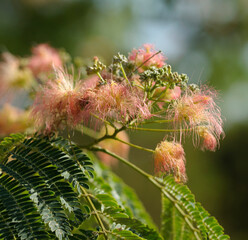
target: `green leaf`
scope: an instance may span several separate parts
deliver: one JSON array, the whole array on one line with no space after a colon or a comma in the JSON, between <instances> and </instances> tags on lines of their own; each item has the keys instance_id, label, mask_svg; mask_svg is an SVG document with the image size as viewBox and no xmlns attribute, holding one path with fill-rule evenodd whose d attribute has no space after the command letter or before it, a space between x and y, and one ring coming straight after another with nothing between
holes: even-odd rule
<instances>
[{"instance_id":1,"label":"green leaf","mask_svg":"<svg viewBox=\"0 0 248 240\"><path fill-rule=\"evenodd\" d=\"M128 186L115 174L102 164L95 159L94 165L96 176L92 182L91 180L92 189L100 188L103 192L111 195L123 209L124 207L127 215L132 218L141 219L144 224L148 224L152 228L156 229L156 227L152 220L150 216L145 209L142 203L133 189ZM94 157L92 154L91 158L94 159Z\"/></svg>"},{"instance_id":2,"label":"green leaf","mask_svg":"<svg viewBox=\"0 0 248 240\"><path fill-rule=\"evenodd\" d=\"M25 137L24 135L20 134L16 133L18 134L10 134L10 137L6 137L1 141L0 146L0 162L2 163L4 162L5 164L8 160L9 151L16 146L16 144L22 141Z\"/></svg>"},{"instance_id":3,"label":"green leaf","mask_svg":"<svg viewBox=\"0 0 248 240\"><path fill-rule=\"evenodd\" d=\"M2 173L0 177L0 227L1 225L0 235L5 239L35 239L33 236L38 236L36 239L48 239L56 237L59 239L68 239L72 234L73 227L78 226L87 219L89 213L83 213L82 209L85 210L81 204L81 201L75 188L81 186L87 187L88 178L85 174L86 170L80 164L81 162L85 166L92 165L89 158L77 147L76 154L79 160L72 159L72 150L66 140L64 143L64 148L60 148L54 142L64 141L60 140L53 139L53 145L47 137L38 136L25 138L23 135L13 135L13 139L10 137L5 138L0 144L0 149L3 153L0 166ZM67 151L62 150L67 148Z\"/></svg>"},{"instance_id":4,"label":"green leaf","mask_svg":"<svg viewBox=\"0 0 248 240\"><path fill-rule=\"evenodd\" d=\"M164 185L163 193L165 197L169 199L171 203L164 201L164 209L162 223L162 232L164 237L168 237L172 236L172 239L181 239L177 233L182 227L182 220L187 222L187 229L184 228L185 233L181 236L187 235L189 231L188 232L189 227L194 234L194 235L201 239L211 240L224 239L230 239L228 235L224 235L223 229L214 217L210 217L209 213L198 203L195 200L194 196L186 185L179 184L175 182L173 177L167 176L161 181L157 179L157 181ZM173 231L171 233L171 227L174 227Z\"/></svg>"},{"instance_id":5,"label":"green leaf","mask_svg":"<svg viewBox=\"0 0 248 240\"><path fill-rule=\"evenodd\" d=\"M33 203L30 199L28 194L25 188L19 184L16 180L6 174L3 174L0 179L0 200L7 211L12 220L14 224L14 228L21 240L22 239L49 239L48 234L45 230L45 225L40 221L38 217L39 215L37 209ZM5 210L1 211L3 216Z\"/></svg>"},{"instance_id":6,"label":"green leaf","mask_svg":"<svg viewBox=\"0 0 248 240\"><path fill-rule=\"evenodd\" d=\"M131 231L119 229L115 229L110 233L114 236L118 238L116 239L121 239L126 240L130 239L131 240L145 240L145 238L140 237L135 234Z\"/></svg>"},{"instance_id":7,"label":"green leaf","mask_svg":"<svg viewBox=\"0 0 248 240\"><path fill-rule=\"evenodd\" d=\"M181 214L171 201L163 196L162 197L162 202L161 231L162 235L164 239L173 240L186 240L195 239L194 233L191 230L187 224L185 220Z\"/></svg>"},{"instance_id":8,"label":"green leaf","mask_svg":"<svg viewBox=\"0 0 248 240\"><path fill-rule=\"evenodd\" d=\"M118 218L117 220L119 224L126 225L129 229L130 230L135 233L139 235L140 237L151 240L162 240L162 238L155 230L151 228L147 225L145 225L140 221L138 219L126 218Z\"/></svg>"},{"instance_id":9,"label":"green leaf","mask_svg":"<svg viewBox=\"0 0 248 240\"><path fill-rule=\"evenodd\" d=\"M14 223L12 221L11 217L8 213L8 212L2 202L1 200L0 203L0 239L13 239L17 238L17 233L14 227Z\"/></svg>"},{"instance_id":10,"label":"green leaf","mask_svg":"<svg viewBox=\"0 0 248 240\"><path fill-rule=\"evenodd\" d=\"M52 222L56 224L57 228L55 229L60 229L61 231L65 231L65 235L67 233L66 229L70 228L68 220L67 221L66 216L63 212L64 210L61 203L57 199L54 192L48 187L43 179L32 169L27 167L23 162L16 160L9 162L6 166L0 165L3 171L14 177L21 184L28 190L30 195L30 199L35 203L40 213L44 223Z\"/></svg>"}]
</instances>

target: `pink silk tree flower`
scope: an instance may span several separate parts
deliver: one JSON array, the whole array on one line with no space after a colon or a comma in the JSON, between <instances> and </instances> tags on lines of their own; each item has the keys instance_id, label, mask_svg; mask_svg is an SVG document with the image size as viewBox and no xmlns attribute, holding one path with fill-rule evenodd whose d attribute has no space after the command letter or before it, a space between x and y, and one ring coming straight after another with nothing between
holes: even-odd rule
<instances>
[{"instance_id":1,"label":"pink silk tree flower","mask_svg":"<svg viewBox=\"0 0 248 240\"><path fill-rule=\"evenodd\" d=\"M58 51L47 44L40 44L32 48L32 55L29 60L29 64L28 65L31 70L35 76L39 75L41 73L45 73L49 72L53 70L53 67L57 68L61 68L62 66L62 61L58 52Z\"/></svg>"},{"instance_id":2,"label":"pink silk tree flower","mask_svg":"<svg viewBox=\"0 0 248 240\"><path fill-rule=\"evenodd\" d=\"M99 146L112 152L123 158L127 159L129 154L130 146L128 145L113 139L106 139L100 142L99 141ZM118 162L119 161L115 158L103 152L97 152L98 155L102 162L108 166L117 166ZM129 142L129 138L126 132L124 131L122 131L118 133L116 137L126 142ZM101 137L105 135L106 131L105 125L100 131L99 137ZM113 134L114 132L114 128L108 125L107 128L108 134Z\"/></svg>"},{"instance_id":3,"label":"pink silk tree flower","mask_svg":"<svg viewBox=\"0 0 248 240\"><path fill-rule=\"evenodd\" d=\"M171 142L166 140L158 144L155 150L154 157L155 169L155 173L158 175L162 173L173 174L175 178L176 181L181 182L186 182L187 179L185 165L185 153L183 148L181 144L174 141Z\"/></svg>"},{"instance_id":4,"label":"pink silk tree flower","mask_svg":"<svg viewBox=\"0 0 248 240\"><path fill-rule=\"evenodd\" d=\"M164 87L159 87L155 89L153 96L153 98L157 100L157 105L158 105L160 109L162 109L165 103L165 102L169 102L176 99L180 98L181 94L181 88L177 86L175 86L174 89L172 89Z\"/></svg>"},{"instance_id":5,"label":"pink silk tree flower","mask_svg":"<svg viewBox=\"0 0 248 240\"><path fill-rule=\"evenodd\" d=\"M178 99L181 95L181 88L177 86L175 86L174 89L172 89L168 88L165 93L164 99L162 100L166 101L169 101Z\"/></svg>"},{"instance_id":6,"label":"pink silk tree flower","mask_svg":"<svg viewBox=\"0 0 248 240\"><path fill-rule=\"evenodd\" d=\"M160 87L156 88L154 92L153 97L158 99L158 100L162 102L162 101L169 102L172 100L174 100L178 99L181 95L181 88L177 86L176 86L172 89L164 87Z\"/></svg>"},{"instance_id":7,"label":"pink silk tree flower","mask_svg":"<svg viewBox=\"0 0 248 240\"><path fill-rule=\"evenodd\" d=\"M95 96L90 104L90 111L98 116L103 119L113 119L125 123L133 119L142 120L150 118L152 116L148 106L145 102L143 96L139 90L135 88L125 84L112 81L95 89Z\"/></svg>"},{"instance_id":8,"label":"pink silk tree flower","mask_svg":"<svg viewBox=\"0 0 248 240\"><path fill-rule=\"evenodd\" d=\"M3 93L8 89L14 88L15 89L20 88L18 89L26 88L30 86L33 80L32 72L28 68L24 67L21 67L21 65L20 60L16 57L9 53L3 53L2 56L3 61L1 62L0 63L0 92Z\"/></svg>"},{"instance_id":9,"label":"pink silk tree flower","mask_svg":"<svg viewBox=\"0 0 248 240\"><path fill-rule=\"evenodd\" d=\"M215 137L210 133L206 134L203 137L202 149L204 150L215 151L217 146L217 141Z\"/></svg>"},{"instance_id":10,"label":"pink silk tree flower","mask_svg":"<svg viewBox=\"0 0 248 240\"><path fill-rule=\"evenodd\" d=\"M207 127L212 134L216 137L217 143L222 135L224 137L224 132L222 127L223 123L219 107L216 105L215 100L217 93L213 90L208 89L207 87L203 86L202 89L196 92L186 92L186 94L172 103L168 110L167 115L168 119L173 119L174 123L174 127L180 130L180 140L184 132L185 134L185 129L187 130L186 132L194 132L193 137L200 133L197 130L197 128L202 126ZM196 137L196 143L198 142Z\"/></svg>"},{"instance_id":11,"label":"pink silk tree flower","mask_svg":"<svg viewBox=\"0 0 248 240\"><path fill-rule=\"evenodd\" d=\"M0 136L3 137L12 133L24 132L26 129L32 125L32 123L29 118L29 112L18 108L13 106L9 104L4 104L4 105L0 111Z\"/></svg>"},{"instance_id":12,"label":"pink silk tree flower","mask_svg":"<svg viewBox=\"0 0 248 240\"><path fill-rule=\"evenodd\" d=\"M99 77L95 74L93 75L92 75L87 78L83 80L83 84L86 89L89 89L87 88L93 89L98 85L100 81Z\"/></svg>"},{"instance_id":13,"label":"pink silk tree flower","mask_svg":"<svg viewBox=\"0 0 248 240\"><path fill-rule=\"evenodd\" d=\"M143 48L135 49L133 49L131 53L129 55L129 61L137 66L137 67L143 64L138 70L140 72L142 72L152 66L158 67L159 68L165 65L165 60L166 60L165 56L161 53L156 54L157 52L152 44L145 44L144 43Z\"/></svg>"},{"instance_id":14,"label":"pink silk tree flower","mask_svg":"<svg viewBox=\"0 0 248 240\"><path fill-rule=\"evenodd\" d=\"M219 142L216 138L211 132L211 131L212 130L207 127L198 127L197 130L198 134L200 138L201 146L201 148L204 152L204 150L215 151L218 146Z\"/></svg>"},{"instance_id":15,"label":"pink silk tree flower","mask_svg":"<svg viewBox=\"0 0 248 240\"><path fill-rule=\"evenodd\" d=\"M37 125L41 127L45 125L45 131L50 132L62 127L69 126L74 126L80 123L84 118L85 113L83 110L83 105L86 91L83 89L81 81L77 82L74 87L73 81L73 77L62 70L56 69L56 79L52 81L50 80L37 92L35 100L33 105L32 114L35 120Z\"/></svg>"}]
</instances>

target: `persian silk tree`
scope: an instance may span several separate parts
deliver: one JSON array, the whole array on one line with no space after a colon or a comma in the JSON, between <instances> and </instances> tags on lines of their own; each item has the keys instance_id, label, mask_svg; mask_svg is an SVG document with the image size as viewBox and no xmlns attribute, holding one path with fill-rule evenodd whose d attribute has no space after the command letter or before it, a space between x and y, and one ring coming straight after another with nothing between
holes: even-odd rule
<instances>
[{"instance_id":1,"label":"persian silk tree","mask_svg":"<svg viewBox=\"0 0 248 240\"><path fill-rule=\"evenodd\" d=\"M229 239L215 218L211 216L196 200L187 186L186 159L183 145L185 137L191 135L194 146L204 150L215 151L224 135L220 110L216 103L217 92L206 85L200 86L188 83L188 76L173 72L171 66L165 62L166 58L160 51L156 51L152 45L146 43L141 49L134 49L127 57L119 53L113 57L112 63L107 67L96 56L89 66L81 65L79 59L71 60L65 52L60 52L45 43L32 48L32 55L24 58L14 56L9 53L4 53L0 67L0 89L2 100L8 100L8 104L3 105L0 111L0 132L1 136L0 149L0 239L73 239L141 239L158 240L206 239L220 240ZM140 174L161 191L162 200L161 228L156 227L133 190L122 182L109 168L121 162ZM128 136L129 131L145 131L164 132L164 137L154 150L131 143ZM130 147L152 153L155 168L152 175L127 160ZM32 104L24 110L11 106L11 102L24 90ZM72 138L76 132L81 134L81 140ZM161 123L161 128L148 128L147 124L157 126Z\"/></svg>"}]
</instances>

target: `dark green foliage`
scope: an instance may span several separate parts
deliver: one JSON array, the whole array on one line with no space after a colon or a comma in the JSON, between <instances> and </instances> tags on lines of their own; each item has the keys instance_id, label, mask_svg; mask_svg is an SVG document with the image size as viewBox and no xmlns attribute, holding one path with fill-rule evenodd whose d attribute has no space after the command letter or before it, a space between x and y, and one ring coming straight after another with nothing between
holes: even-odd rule
<instances>
[{"instance_id":1,"label":"dark green foliage","mask_svg":"<svg viewBox=\"0 0 248 240\"><path fill-rule=\"evenodd\" d=\"M1 143L0 151L4 151L8 145L8 154L5 154L1 161L7 164L0 164L3 173L0 179L2 188L5 175L9 174L12 178L8 181L14 183L17 189L25 189L27 195L27 199L32 200L37 211L36 219L46 225L47 232L53 232L60 239L67 239L71 234L72 226L77 226L87 218L88 214L83 213L81 209L81 205L76 191L64 177L64 172L69 172L71 180L84 186L87 186L88 178L84 175L79 167L73 167L77 164L67 154L51 145L47 139L41 137L33 138L25 138L20 136L16 142L14 137L12 141L9 137ZM20 231L25 236L26 232L24 227L16 229L20 237ZM32 232L27 229L27 232L31 232L32 237L37 237L36 232ZM2 194L0 198L4 202ZM1 193L5 190L1 188ZM12 214L12 222L14 216ZM47 235L44 239L48 239Z\"/></svg>"},{"instance_id":2,"label":"dark green foliage","mask_svg":"<svg viewBox=\"0 0 248 240\"><path fill-rule=\"evenodd\" d=\"M191 192L187 186L175 183L174 179L170 176L167 176L163 181L164 188L165 192L169 194L172 201L169 201L163 197L163 204L162 227L162 231L164 238L173 239L191 239L193 236L193 234L198 235L201 239L226 240L231 238L223 233L223 228L219 225L217 221L214 217L210 217L209 213L198 203L195 200L194 196ZM188 228L190 224L192 227ZM187 224L185 226L185 220ZM191 234L189 230L191 230Z\"/></svg>"},{"instance_id":3,"label":"dark green foliage","mask_svg":"<svg viewBox=\"0 0 248 240\"><path fill-rule=\"evenodd\" d=\"M6 174L3 174L0 179L0 201L7 211L7 213L12 220L6 224L5 229L1 228L0 232L2 235L7 234L3 237L6 239L13 239L14 232L11 232L13 227L15 231L16 230L18 238L23 239L36 239L34 238L43 239L48 239L48 235L46 231L45 232L45 227L43 223L39 220L38 215L39 217L38 211L34 204L30 199L28 194L25 188L19 184L16 180ZM2 230L8 230L8 234L5 232ZM15 225L11 226L11 222ZM6 228L8 226L9 224L9 228ZM4 212L1 214L4 215Z\"/></svg>"},{"instance_id":4,"label":"dark green foliage","mask_svg":"<svg viewBox=\"0 0 248 240\"><path fill-rule=\"evenodd\" d=\"M105 167L101 164L95 163L97 175L93 181L91 181L92 189L97 189L92 192L96 201L100 204L98 208L101 213L114 228L115 229L114 233L119 235L128 239L141 239L158 240L162 238L155 229L151 228L153 225L149 215L145 211L143 206L142 206L135 193L121 181L121 180ZM132 238L135 232L139 238ZM133 199L132 204L128 201L129 197L132 201ZM148 222L152 224L149 227L146 223ZM121 234L121 229L126 230Z\"/></svg>"},{"instance_id":5,"label":"dark green foliage","mask_svg":"<svg viewBox=\"0 0 248 240\"><path fill-rule=\"evenodd\" d=\"M101 177L97 177L89 183L89 178L93 177L93 173L92 162L77 146L62 138L49 138L36 135L32 137L25 137L22 135L14 135L5 139L0 143L1 160L0 167L2 172L0 179L0 239L93 239L97 239L100 234L98 232L101 228L96 221L92 226L96 230L90 230L93 217L92 213L93 209L84 197L82 189L89 189L89 184L92 188L94 182L100 191L90 191L92 195L91 199L102 218L106 227L107 234L109 239L150 239L148 236L157 236L156 231L148 227L136 219L129 217L134 215L130 209L126 210L124 206L125 204L121 206L111 195L109 191L105 193L98 193L107 189L113 189L107 184L105 184ZM127 187L122 186L118 178L120 188L120 185L125 191L120 191L126 200L125 192L127 192ZM138 206L138 198L133 194L132 198L136 200L136 206ZM115 183L114 178L111 183ZM151 239L161 239L156 237ZM84 223L88 221L86 225Z\"/></svg>"},{"instance_id":6,"label":"dark green foliage","mask_svg":"<svg viewBox=\"0 0 248 240\"><path fill-rule=\"evenodd\" d=\"M24 135L20 134L11 134L10 137L6 137L1 141L0 154L0 162L2 163L7 161L9 153L10 150L15 147L16 144L24 139Z\"/></svg>"},{"instance_id":7,"label":"dark green foliage","mask_svg":"<svg viewBox=\"0 0 248 240\"><path fill-rule=\"evenodd\" d=\"M172 240L176 239L185 240L195 239L194 233L191 230L185 221L181 214L171 201L166 198L163 195L162 200L162 223L161 232L165 239Z\"/></svg>"},{"instance_id":8,"label":"dark green foliage","mask_svg":"<svg viewBox=\"0 0 248 240\"><path fill-rule=\"evenodd\" d=\"M1 233L0 238L9 239L7 238L12 239L17 236L17 233L14 227L14 223L10 222L12 221L5 206L4 206L2 202L0 202L0 225Z\"/></svg>"},{"instance_id":9,"label":"dark green foliage","mask_svg":"<svg viewBox=\"0 0 248 240\"><path fill-rule=\"evenodd\" d=\"M96 232L89 230L79 230L79 234L72 234L74 235L69 238L71 240L96 240L98 236L97 232Z\"/></svg>"},{"instance_id":10,"label":"dark green foliage","mask_svg":"<svg viewBox=\"0 0 248 240\"><path fill-rule=\"evenodd\" d=\"M116 237L115 239L131 240L144 240L145 238L140 237L135 234L131 231L125 230L121 228L117 228L113 230L111 234L112 236Z\"/></svg>"},{"instance_id":11,"label":"dark green foliage","mask_svg":"<svg viewBox=\"0 0 248 240\"><path fill-rule=\"evenodd\" d=\"M96 170L93 177L92 163L87 155L83 153L81 149L67 140L54 137L50 138L36 135L28 138L18 134L4 139L0 144L0 167L1 171L0 180L0 239L8 240L15 239L49 239L72 240L83 239L87 240L106 239L147 239L151 240L168 239L179 240L194 239L215 239L222 240L230 238L223 234L223 230L216 220L208 214L194 198L190 191L186 186L175 183L171 177L165 178L163 182L153 178L161 188L164 196L163 201L162 236L157 232L151 219L138 199L134 191L127 186L115 175L96 161L94 165Z\"/></svg>"},{"instance_id":12,"label":"dark green foliage","mask_svg":"<svg viewBox=\"0 0 248 240\"><path fill-rule=\"evenodd\" d=\"M143 223L148 225L153 228L156 228L150 216L146 211L142 203L138 198L134 190L129 187L117 176L113 172L108 169L102 164L95 160L94 167L95 165L96 176L92 182L93 188L100 187L101 190L115 198L119 205L125 208L127 215L132 218L136 218L142 220Z\"/></svg>"}]
</instances>

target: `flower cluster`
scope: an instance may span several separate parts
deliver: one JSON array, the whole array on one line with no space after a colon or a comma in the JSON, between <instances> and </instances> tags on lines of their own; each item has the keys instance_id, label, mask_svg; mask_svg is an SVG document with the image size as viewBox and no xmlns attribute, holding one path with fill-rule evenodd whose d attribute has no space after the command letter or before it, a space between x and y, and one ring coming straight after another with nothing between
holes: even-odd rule
<instances>
[{"instance_id":1,"label":"flower cluster","mask_svg":"<svg viewBox=\"0 0 248 240\"><path fill-rule=\"evenodd\" d=\"M87 128L96 133L96 138L94 144L99 144L102 148L106 148L120 156L127 157L129 145L149 151L154 153L155 171L159 176L165 173L174 174L176 181L186 182L185 155L182 145L185 135L190 133L193 137L194 146L199 146L203 150L215 151L218 146L220 138L224 135L220 110L216 103L217 92L206 86L196 86L188 84L188 79L186 75L173 72L171 66L165 63L165 57L160 51L156 51L152 45L146 44L142 47L131 52L128 58L119 53L114 57L111 66L105 66L98 57L94 57L92 66L88 66L85 70L89 76L85 76L82 71L75 76L71 70L62 67L73 63L64 62L58 51L47 44L40 44L32 49L32 55L26 59L17 58L6 52L3 56L3 60L0 64L0 90L15 86L32 86L29 90L30 96L34 96L34 101L31 110L31 115L35 122L35 128L48 134L66 128L74 130ZM167 122L168 125L172 123L164 140L152 151L130 143L127 135L123 130L133 129L148 130L139 126L149 121L158 123ZM101 153L101 157L106 164L113 164L114 160ZM102 127L107 130L97 133L97 127ZM172 141L167 140L170 133ZM73 70L82 70L80 66Z\"/></svg>"}]
</instances>

